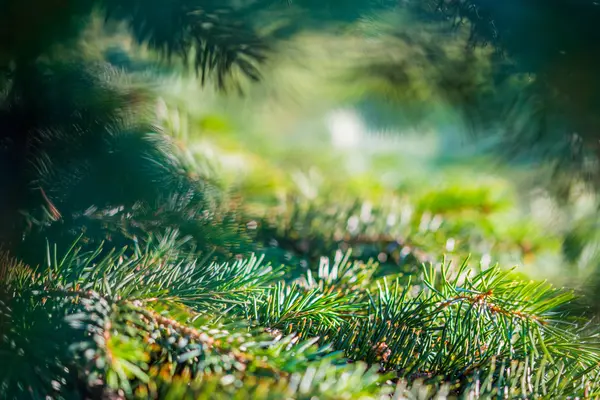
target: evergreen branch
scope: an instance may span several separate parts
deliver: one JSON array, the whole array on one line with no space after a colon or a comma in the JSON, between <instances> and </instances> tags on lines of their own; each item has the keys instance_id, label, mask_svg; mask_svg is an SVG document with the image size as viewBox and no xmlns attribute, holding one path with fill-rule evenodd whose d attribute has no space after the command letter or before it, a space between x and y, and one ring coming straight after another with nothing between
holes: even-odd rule
<instances>
[{"instance_id":1,"label":"evergreen branch","mask_svg":"<svg viewBox=\"0 0 600 400\"><path fill-rule=\"evenodd\" d=\"M99 3L104 7L107 18L127 21L135 37L140 42L144 42L160 52L169 60L175 55L184 60L189 60L190 52L194 51L193 63L204 84L209 73L215 73L218 87L225 88L225 78L236 68L253 81L261 78L257 66L266 59L269 48L268 40L259 36L253 28L245 11L207 1L189 0L158 0L150 4L146 1L134 0L123 1L103 0Z\"/></svg>"},{"instance_id":2,"label":"evergreen branch","mask_svg":"<svg viewBox=\"0 0 600 400\"><path fill-rule=\"evenodd\" d=\"M248 317L254 319L257 324L289 333L297 332L303 337L309 337L324 329L335 329L345 324L346 321L360 314L362 305L354 300L352 294L344 294L335 288L326 291L316 288L303 291L297 284L289 285L279 282L276 286L266 291L263 298L255 298L246 312Z\"/></svg>"},{"instance_id":3,"label":"evergreen branch","mask_svg":"<svg viewBox=\"0 0 600 400\"><path fill-rule=\"evenodd\" d=\"M187 242L187 238L179 239L177 231L168 234L156 241L150 238L144 249L134 242L132 250L125 248L104 251L102 246L93 251L81 251L76 242L60 259L55 248L53 254L48 250L47 269L39 274L35 282L49 291L51 287L74 290L94 291L114 299L126 298L131 300L158 299L174 299L187 305L198 308L207 307L220 307L231 302L235 303L247 301L248 294L258 290L264 290L270 283L281 275L282 269L261 265L261 259L255 257L230 263L220 264L182 254L178 249Z\"/></svg>"},{"instance_id":4,"label":"evergreen branch","mask_svg":"<svg viewBox=\"0 0 600 400\"><path fill-rule=\"evenodd\" d=\"M170 234L157 241L149 240L145 249L135 244L133 251L115 250L104 256L97 252L80 252L75 244L66 255L48 252L48 270L25 269L12 273L8 289L10 302L24 307L9 310L12 329L2 350L8 354L36 355L40 365L53 365L43 357L60 357L64 364L82 367L85 391L121 391L128 396L156 396L176 389L181 382L205 382L215 376L226 381L244 379L243 390L249 390L257 376L289 383L290 387L276 386L281 390L300 390L294 382L306 380L301 393L320 393L327 397L341 371L354 371L357 380L338 389L378 393L373 384L386 376L366 375L361 363L348 364L330 351L339 350L354 362L363 361L377 369L394 371L416 389L414 380L427 379L430 393L444 392L443 381L460 382L457 390L484 398L500 392L554 395L590 393L598 382L599 347L564 310L573 296L544 284L519 281L511 273L493 267L471 275L466 262L455 270L444 265L439 274L433 267L425 268L418 284L427 287L416 292L411 285L401 286L398 280L391 287L385 278L373 295L368 286L351 286L362 270L342 257L335 262L339 272L330 271L323 261L318 282L305 278L293 284L271 283L276 278L254 261L225 265L197 263L179 252L177 235ZM35 320L39 335L62 335L43 352L37 352L27 341L11 347L18 336L35 337L19 320L34 315L36 309L53 317L46 322ZM50 368L44 374L46 385L35 387L25 382L36 394L55 391L59 397L78 386L78 377L62 376ZM226 314L233 323L224 326L214 314L198 314L201 305ZM26 377L2 376L12 393L18 393ZM315 387L303 375L312 369L330 377ZM399 381L399 387L381 386L386 392L411 390ZM222 295L237 302L233 307L225 308ZM255 321L252 328L238 320L238 316ZM51 380L64 382L59 389L52 389ZM206 387L190 385L194 394ZM264 337L264 326L269 328L271 338ZM328 359L341 367L333 368Z\"/></svg>"}]
</instances>

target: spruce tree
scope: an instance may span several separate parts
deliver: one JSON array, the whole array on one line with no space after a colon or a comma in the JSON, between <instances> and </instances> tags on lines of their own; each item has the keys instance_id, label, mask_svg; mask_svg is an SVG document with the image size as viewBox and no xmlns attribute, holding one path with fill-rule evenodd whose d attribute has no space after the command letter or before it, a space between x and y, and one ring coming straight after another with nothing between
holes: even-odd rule
<instances>
[{"instance_id":1,"label":"spruce tree","mask_svg":"<svg viewBox=\"0 0 600 400\"><path fill-rule=\"evenodd\" d=\"M79 1L5 0L0 3L0 51L2 95L0 99L1 191L0 241L4 247L0 263L0 399L211 398L308 399L385 398L594 398L600 396L600 353L596 323L578 309L576 294L497 266L481 265L467 256L475 229L461 212L465 210L484 220L499 205L483 191L439 191L414 207L417 215L399 228L389 217L400 213L332 200L286 199L284 211L269 206L262 216L235 207L213 182L197 174L197 170L153 115L153 93L108 63L89 61L78 39L96 11L108 20L124 22L137 42L144 43L172 65L193 65L202 82L213 82L222 90L241 79L257 80L274 41L287 36L295 27L263 35L247 14L289 5L276 2L249 2L240 8L202 0L83 0ZM451 100L474 106L480 98L461 95L479 93L477 83L466 79L451 87L468 60L448 60L424 37L425 61L442 60L448 69L439 84ZM339 1L298 4L310 11L320 6L319 21L348 21L364 11L343 12ZM438 229L427 213L456 212L457 220ZM449 238L466 245L446 260L441 253ZM388 3L364 1L365 13ZM367 69L388 76L394 65ZM395 261L384 269L375 259Z\"/></svg>"},{"instance_id":2,"label":"spruce tree","mask_svg":"<svg viewBox=\"0 0 600 400\"><path fill-rule=\"evenodd\" d=\"M3 0L1 5L0 60L2 95L0 102L1 178L0 182L2 222L0 240L5 248L15 252L21 245L23 235L51 225L68 236L68 244L78 236L82 221L91 224L118 211L117 221L132 212L151 214L144 209L162 209L180 216L179 226L187 220L201 228L200 218L188 216L208 210L211 187L188 172L175 153L176 149L160 129L152 115L153 98L146 89L124 81L118 70L107 63L91 61L82 56L81 35L91 18L99 12L109 21L125 21L136 40L147 45L168 61L183 63L191 62L203 81L210 74L219 88L226 86L226 77L237 70L254 80L259 78L257 66L266 56L268 41L255 33L242 11L227 6L195 1L158 1L151 4L144 1L72 1L60 2Z\"/></svg>"}]
</instances>

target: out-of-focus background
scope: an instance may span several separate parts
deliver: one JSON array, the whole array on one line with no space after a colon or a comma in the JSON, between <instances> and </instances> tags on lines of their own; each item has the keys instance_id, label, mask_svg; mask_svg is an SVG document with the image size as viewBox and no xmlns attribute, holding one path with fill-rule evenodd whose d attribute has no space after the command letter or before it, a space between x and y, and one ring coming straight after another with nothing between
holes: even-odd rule
<instances>
[{"instance_id":1,"label":"out-of-focus background","mask_svg":"<svg viewBox=\"0 0 600 400\"><path fill-rule=\"evenodd\" d=\"M200 84L200 77L152 65L153 52L132 43L124 29L93 23L87 35L90 55L107 60L125 71L132 81L144 82L151 75L154 89L159 95L155 113L184 150L192 167L224 189L230 202L239 199L254 235L276 259L305 267L322 255L352 247L356 257L377 259L385 269L408 268L423 260L461 259L468 255L483 266L501 263L534 278L544 279L591 294L588 300L593 306L598 283L600 243L596 228L598 203L594 189L576 175L564 178L555 136L528 139L527 130L534 122L537 108L526 96L531 79L517 74L497 85L492 84L498 59L492 45L471 51L467 64L464 58L469 36L468 28L444 31L439 24L421 21L413 14L396 10L374 12L344 24L306 26L279 42L261 71L262 82L252 84L240 77L242 93L224 93ZM462 87L455 92L478 98L492 97L495 101L481 102L480 109L470 111L461 98L449 96L439 82L446 80ZM506 116L495 125L473 122L486 114ZM427 58L433 44L442 55L438 65ZM508 113L499 113L502 101L515 103ZM409 252L415 260L406 262Z\"/></svg>"}]
</instances>

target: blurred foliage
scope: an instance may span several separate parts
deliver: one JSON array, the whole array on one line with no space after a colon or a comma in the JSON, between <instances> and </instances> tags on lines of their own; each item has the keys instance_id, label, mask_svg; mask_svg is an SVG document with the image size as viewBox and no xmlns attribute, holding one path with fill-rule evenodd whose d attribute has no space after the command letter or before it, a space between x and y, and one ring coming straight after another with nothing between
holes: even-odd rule
<instances>
[{"instance_id":1,"label":"blurred foliage","mask_svg":"<svg viewBox=\"0 0 600 400\"><path fill-rule=\"evenodd\" d=\"M543 96L555 83L543 68L556 49L543 49L527 58L536 38L525 34L521 48L504 25L490 31L490 20L505 24L501 10L484 2L440 2L435 9L384 1L245 1L225 3L186 0L49 2L0 2L0 81L0 140L3 226L0 239L8 249L0 259L0 355L0 398L173 398L334 398L594 398L600 396L600 355L596 323L598 276L597 199L570 172L593 171L564 139L572 114L562 101ZM491 157L524 145L538 139L544 143L528 152L523 164L510 165ZM557 122L551 130L531 123L533 114ZM553 43L575 45L571 35ZM471 136L461 145L470 130L490 140ZM558 185L557 166L567 184ZM43 13L24 23L34 9ZM554 1L551 16L562 10ZM222 90L242 90L243 97ZM477 46L481 38L492 46Z\"/></svg>"}]
</instances>

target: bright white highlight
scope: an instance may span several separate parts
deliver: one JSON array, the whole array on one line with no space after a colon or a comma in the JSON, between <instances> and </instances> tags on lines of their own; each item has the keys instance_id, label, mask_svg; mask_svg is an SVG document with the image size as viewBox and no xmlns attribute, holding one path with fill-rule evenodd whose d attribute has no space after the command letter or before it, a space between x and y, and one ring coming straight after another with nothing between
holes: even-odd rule
<instances>
[{"instance_id":1,"label":"bright white highlight","mask_svg":"<svg viewBox=\"0 0 600 400\"><path fill-rule=\"evenodd\" d=\"M327 119L327 125L330 132L333 145L338 148L349 148L356 147L359 143L365 131L365 128L360 117L355 112L347 110L339 110L331 113Z\"/></svg>"}]
</instances>

